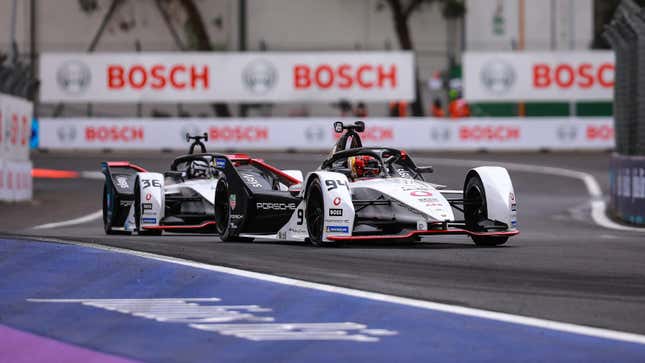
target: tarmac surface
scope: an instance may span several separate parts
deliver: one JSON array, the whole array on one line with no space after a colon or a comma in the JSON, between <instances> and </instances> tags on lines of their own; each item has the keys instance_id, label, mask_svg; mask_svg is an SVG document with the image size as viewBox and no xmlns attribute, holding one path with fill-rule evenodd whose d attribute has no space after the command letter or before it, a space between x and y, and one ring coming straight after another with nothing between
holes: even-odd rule
<instances>
[{"instance_id":1,"label":"tarmac surface","mask_svg":"<svg viewBox=\"0 0 645 363\"><path fill-rule=\"evenodd\" d=\"M645 233L607 229L596 225L590 218L589 195L583 183L577 179L535 172L510 170L518 201L518 218L521 234L498 248L478 248L466 237L457 236L424 238L422 242L411 245L355 244L339 248L318 248L303 244L278 242L226 243L211 235L164 234L160 237L138 236L105 236L99 219L75 226L34 230L32 226L82 217L100 210L103 180L71 179L40 179L34 181L34 201L30 203L0 204L0 235L25 235L101 244L171 256L201 262L363 290L444 303L636 333L645 333ZM430 154L411 153L419 165L435 165L435 173L428 178L433 182L459 188L468 169L460 163L451 163L448 159L471 160L473 166L479 165L478 160L558 167L587 172L596 178L606 194L608 183L609 153L454 153ZM105 160L129 160L151 171L165 171L175 155L171 153L132 153L135 157L120 153L35 153L32 157L36 168L99 171L99 162ZM316 168L325 155L321 154L253 153L280 168L301 169L305 173Z\"/></svg>"}]
</instances>

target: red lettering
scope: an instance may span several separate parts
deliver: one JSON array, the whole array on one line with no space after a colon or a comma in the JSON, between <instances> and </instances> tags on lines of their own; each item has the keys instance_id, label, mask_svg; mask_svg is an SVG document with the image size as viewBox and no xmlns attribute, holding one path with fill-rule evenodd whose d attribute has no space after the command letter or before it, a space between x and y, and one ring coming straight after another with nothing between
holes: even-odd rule
<instances>
[{"instance_id":1,"label":"red lettering","mask_svg":"<svg viewBox=\"0 0 645 363\"><path fill-rule=\"evenodd\" d=\"M200 74L198 71L196 66L191 66L190 70L191 84L192 89L196 89L198 81L201 81L203 90L209 89L209 70L208 66L202 66L202 70Z\"/></svg>"},{"instance_id":2,"label":"red lettering","mask_svg":"<svg viewBox=\"0 0 645 363\"><path fill-rule=\"evenodd\" d=\"M21 145L26 145L29 137L31 129L30 131L28 128L28 120L27 118L24 114L21 119L22 123L22 130Z\"/></svg>"},{"instance_id":3,"label":"red lettering","mask_svg":"<svg viewBox=\"0 0 645 363\"><path fill-rule=\"evenodd\" d=\"M519 140L520 136L520 129L517 127L493 126L476 126L472 127L462 126L459 131L459 136L461 140L486 141L504 141Z\"/></svg>"},{"instance_id":4,"label":"red lettering","mask_svg":"<svg viewBox=\"0 0 645 363\"><path fill-rule=\"evenodd\" d=\"M391 64L389 68L390 68L389 72L385 72L384 67L381 65L378 66L377 71L377 79L378 87L384 87L385 80L390 80L390 88L397 88L397 68L395 64Z\"/></svg>"},{"instance_id":5,"label":"red lettering","mask_svg":"<svg viewBox=\"0 0 645 363\"><path fill-rule=\"evenodd\" d=\"M557 85L562 88L568 88L572 86L575 80L575 73L573 69L570 65L566 64L561 64L556 67L555 74L555 80ZM563 80L563 73L567 74L565 80Z\"/></svg>"},{"instance_id":6,"label":"red lettering","mask_svg":"<svg viewBox=\"0 0 645 363\"><path fill-rule=\"evenodd\" d=\"M338 69L338 76L340 80L339 84L338 82L338 87L342 89L347 89L352 87L353 81L351 75L349 72L351 69L351 65L347 64L342 64Z\"/></svg>"},{"instance_id":7,"label":"red lettering","mask_svg":"<svg viewBox=\"0 0 645 363\"><path fill-rule=\"evenodd\" d=\"M249 141L254 142L268 139L268 128L262 127L256 127L250 126L248 127L211 127L209 130L209 139L216 141Z\"/></svg>"},{"instance_id":8,"label":"red lettering","mask_svg":"<svg viewBox=\"0 0 645 363\"><path fill-rule=\"evenodd\" d=\"M592 74L591 74L593 66L593 65L588 63L584 63L579 66L578 71L579 76L583 79L577 83L580 88L586 89L592 87L594 83L594 79Z\"/></svg>"},{"instance_id":9,"label":"red lettering","mask_svg":"<svg viewBox=\"0 0 645 363\"><path fill-rule=\"evenodd\" d=\"M614 73L615 65L610 63L604 63L599 67L597 75L598 81L601 86L605 88L610 88L614 86ZM606 72L611 72L611 78L606 78L605 73Z\"/></svg>"},{"instance_id":10,"label":"red lettering","mask_svg":"<svg viewBox=\"0 0 645 363\"><path fill-rule=\"evenodd\" d=\"M322 65L316 69L315 74L315 80L318 86L323 89L326 89L331 87L334 81L334 72L331 66L327 65ZM323 72L327 74L327 75L323 77Z\"/></svg>"},{"instance_id":11,"label":"red lettering","mask_svg":"<svg viewBox=\"0 0 645 363\"><path fill-rule=\"evenodd\" d=\"M586 130L586 135L588 140L608 140L613 139L614 135L613 127L602 125L604 126L588 126Z\"/></svg>"},{"instance_id":12,"label":"red lettering","mask_svg":"<svg viewBox=\"0 0 645 363\"><path fill-rule=\"evenodd\" d=\"M18 115L14 113L12 116L10 128L10 143L14 145L16 144L18 140L19 130L19 124Z\"/></svg>"},{"instance_id":13,"label":"red lettering","mask_svg":"<svg viewBox=\"0 0 645 363\"><path fill-rule=\"evenodd\" d=\"M549 66L546 64L535 64L533 67L533 84L535 88L545 88L550 86L551 82L550 77Z\"/></svg>"},{"instance_id":14,"label":"red lettering","mask_svg":"<svg viewBox=\"0 0 645 363\"><path fill-rule=\"evenodd\" d=\"M119 65L109 65L107 70L108 82L108 89L120 89L125 86L124 73L124 68Z\"/></svg>"},{"instance_id":15,"label":"red lettering","mask_svg":"<svg viewBox=\"0 0 645 363\"><path fill-rule=\"evenodd\" d=\"M374 68L370 65L362 65L358 67L357 74L357 82L361 88L370 88L373 86L373 82L368 82L363 79L363 73L367 71L370 71Z\"/></svg>"},{"instance_id":16,"label":"red lettering","mask_svg":"<svg viewBox=\"0 0 645 363\"><path fill-rule=\"evenodd\" d=\"M175 88L178 89L182 89L186 87L186 83L184 82L180 82L176 80L176 76L178 72L184 72L186 71L186 67L182 65L177 65L173 67L172 66L169 76L171 85ZM192 66L191 69L192 71Z\"/></svg>"},{"instance_id":17,"label":"red lettering","mask_svg":"<svg viewBox=\"0 0 645 363\"><path fill-rule=\"evenodd\" d=\"M163 65L156 65L151 68L151 79L152 77L153 81L151 84L151 88L154 89L160 89L164 88L166 84L166 80L163 75L164 69L165 71L165 66Z\"/></svg>"},{"instance_id":18,"label":"red lettering","mask_svg":"<svg viewBox=\"0 0 645 363\"><path fill-rule=\"evenodd\" d=\"M145 68L141 65L134 65L130 70L128 74L128 80L130 84L133 89L141 89L145 87L147 80L147 74ZM140 75L137 77L137 73Z\"/></svg>"},{"instance_id":19,"label":"red lettering","mask_svg":"<svg viewBox=\"0 0 645 363\"><path fill-rule=\"evenodd\" d=\"M126 126L94 127L88 126L85 130L85 137L87 141L95 141L104 142L115 141L130 142L143 140L144 136L143 128L135 128Z\"/></svg>"},{"instance_id":20,"label":"red lettering","mask_svg":"<svg viewBox=\"0 0 645 363\"><path fill-rule=\"evenodd\" d=\"M310 72L310 68L306 65L294 65L294 87L297 89L305 89L310 87L311 85Z\"/></svg>"}]
</instances>

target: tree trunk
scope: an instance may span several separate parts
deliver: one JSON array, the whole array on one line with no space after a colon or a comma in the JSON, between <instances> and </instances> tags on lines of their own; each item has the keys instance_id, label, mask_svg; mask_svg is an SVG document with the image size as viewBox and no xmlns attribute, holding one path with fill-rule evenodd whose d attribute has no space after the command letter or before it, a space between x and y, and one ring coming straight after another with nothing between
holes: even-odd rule
<instances>
[{"instance_id":1,"label":"tree trunk","mask_svg":"<svg viewBox=\"0 0 645 363\"><path fill-rule=\"evenodd\" d=\"M404 10L399 0L388 0L392 13L395 30L400 44L400 48L404 50L409 50L413 51L413 44L410 32L409 30L408 19L412 9ZM415 71L415 99L412 105L412 116L424 116L424 109L423 102L421 98L421 94L420 83L418 77L418 67Z\"/></svg>"},{"instance_id":2,"label":"tree trunk","mask_svg":"<svg viewBox=\"0 0 645 363\"><path fill-rule=\"evenodd\" d=\"M205 51L211 51L213 50L204 22L198 9L193 0L180 0L180 3L184 9L187 15L188 25L196 40L196 50ZM227 104L221 103L213 103L212 107L217 117L230 117L232 116L228 107Z\"/></svg>"}]
</instances>

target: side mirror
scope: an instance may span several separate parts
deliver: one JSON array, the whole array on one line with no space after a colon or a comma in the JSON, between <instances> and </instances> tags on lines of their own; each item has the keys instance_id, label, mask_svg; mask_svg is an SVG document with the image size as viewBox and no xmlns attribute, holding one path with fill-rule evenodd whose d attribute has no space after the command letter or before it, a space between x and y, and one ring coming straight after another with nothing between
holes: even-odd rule
<instances>
[{"instance_id":1,"label":"side mirror","mask_svg":"<svg viewBox=\"0 0 645 363\"><path fill-rule=\"evenodd\" d=\"M423 166L421 167L417 167L417 171L420 173L432 173L434 172L434 168L431 166Z\"/></svg>"},{"instance_id":2,"label":"side mirror","mask_svg":"<svg viewBox=\"0 0 645 363\"><path fill-rule=\"evenodd\" d=\"M288 187L288 189L289 193L293 196L296 196L300 194L303 186L302 183L297 183L299 184L294 184Z\"/></svg>"},{"instance_id":3,"label":"side mirror","mask_svg":"<svg viewBox=\"0 0 645 363\"><path fill-rule=\"evenodd\" d=\"M354 123L356 132L364 132L365 128L365 123L362 121L357 121Z\"/></svg>"}]
</instances>

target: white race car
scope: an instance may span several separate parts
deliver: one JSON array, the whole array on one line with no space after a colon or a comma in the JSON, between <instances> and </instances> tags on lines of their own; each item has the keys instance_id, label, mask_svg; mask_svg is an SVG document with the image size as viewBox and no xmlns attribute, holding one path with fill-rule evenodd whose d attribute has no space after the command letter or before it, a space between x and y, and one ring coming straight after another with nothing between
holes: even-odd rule
<instances>
[{"instance_id":1,"label":"white race car","mask_svg":"<svg viewBox=\"0 0 645 363\"><path fill-rule=\"evenodd\" d=\"M301 183L289 183L287 191L277 189L256 194L249 185L246 191L233 192L224 178L217 186L215 200L236 202L214 205L218 231L224 240L263 238L298 241L308 241L315 245L333 245L359 240L418 241L421 236L458 234L469 235L478 246L500 245L518 233L516 215L516 198L510 176L505 168L493 166L482 166L467 171L462 190L452 190L425 180L423 175L433 171L432 167L418 167L404 151L383 147L363 147L359 133L364 130L364 123L359 121L352 125L334 124L336 132L343 134L329 156L316 171L309 173ZM455 215L464 215L460 220Z\"/></svg>"}]
</instances>

